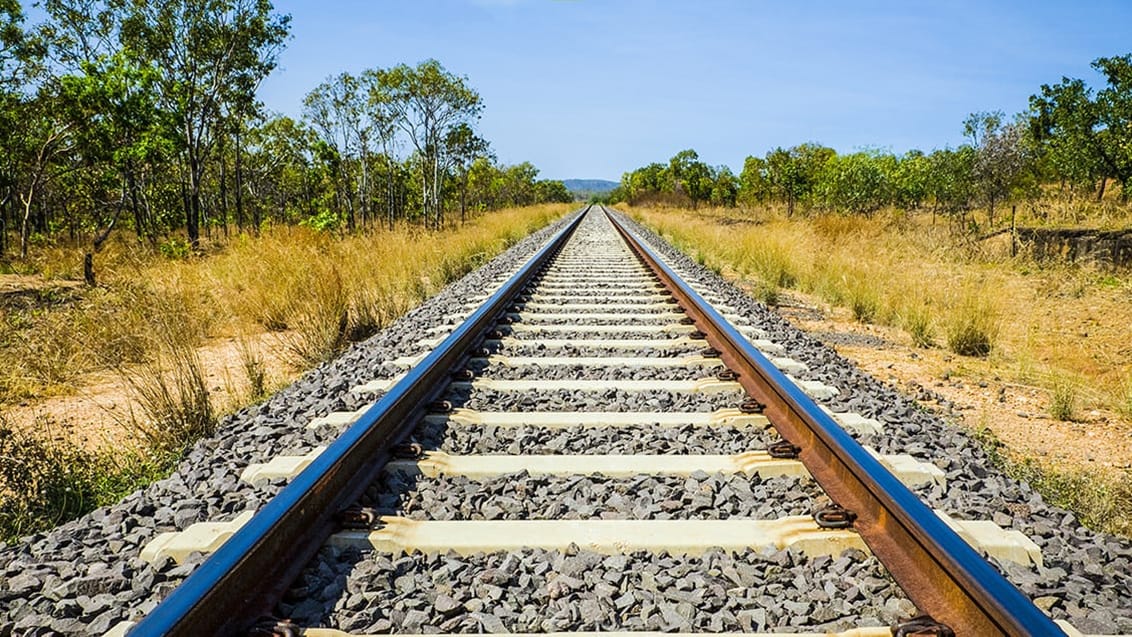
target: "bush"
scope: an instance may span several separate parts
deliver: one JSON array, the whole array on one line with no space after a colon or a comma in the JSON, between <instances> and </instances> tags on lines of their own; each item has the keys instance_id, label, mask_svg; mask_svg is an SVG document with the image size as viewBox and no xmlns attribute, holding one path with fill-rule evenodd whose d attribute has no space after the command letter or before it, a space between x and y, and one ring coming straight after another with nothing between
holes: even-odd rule
<instances>
[{"instance_id":1,"label":"bush","mask_svg":"<svg viewBox=\"0 0 1132 637\"><path fill-rule=\"evenodd\" d=\"M900 323L910 336L915 347L928 348L934 346L934 335L933 322L930 311L924 304L911 304L900 313Z\"/></svg>"},{"instance_id":2,"label":"bush","mask_svg":"<svg viewBox=\"0 0 1132 637\"><path fill-rule=\"evenodd\" d=\"M1079 470L1071 471L1059 470L1031 458L1020 459L1009 453L1000 439L991 430L983 428L972 432L975 439L987 454L992 463L1014 479L1026 482L1050 504L1072 511L1084 525L1095 530L1132 538L1132 516L1127 512L1132 511L1132 477L1126 474L1114 476Z\"/></svg>"},{"instance_id":3,"label":"bush","mask_svg":"<svg viewBox=\"0 0 1132 637\"><path fill-rule=\"evenodd\" d=\"M1063 378L1059 378L1054 381L1050 409L1050 414L1053 419L1061 421L1065 421L1072 420L1076 405L1076 388L1070 380Z\"/></svg>"},{"instance_id":4,"label":"bush","mask_svg":"<svg viewBox=\"0 0 1132 637\"><path fill-rule=\"evenodd\" d=\"M947 318L945 326L947 345L950 350L958 355L984 357L991 352L998 331L997 314L992 303L984 296L968 292L958 303L953 306Z\"/></svg>"},{"instance_id":5,"label":"bush","mask_svg":"<svg viewBox=\"0 0 1132 637\"><path fill-rule=\"evenodd\" d=\"M861 279L855 279L847 282L845 294L854 318L857 322L866 323L872 322L877 318L881 303L879 293L868 282Z\"/></svg>"},{"instance_id":6,"label":"bush","mask_svg":"<svg viewBox=\"0 0 1132 637\"><path fill-rule=\"evenodd\" d=\"M117 449L98 452L91 452L71 444L63 438L33 435L16 429L0 417L0 542L12 542L23 536L50 528L117 500L140 486L159 478L168 470L170 462L152 459L133 449Z\"/></svg>"}]
</instances>

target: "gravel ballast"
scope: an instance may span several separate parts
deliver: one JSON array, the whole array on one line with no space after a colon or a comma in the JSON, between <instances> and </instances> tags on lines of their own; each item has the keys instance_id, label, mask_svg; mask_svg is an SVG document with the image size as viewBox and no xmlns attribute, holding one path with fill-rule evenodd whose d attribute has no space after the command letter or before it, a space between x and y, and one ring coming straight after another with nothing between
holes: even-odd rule
<instances>
[{"instance_id":1,"label":"gravel ballast","mask_svg":"<svg viewBox=\"0 0 1132 637\"><path fill-rule=\"evenodd\" d=\"M1085 529L1071 513L1048 504L1027 484L1003 475L975 440L964 429L923 409L896 389L874 379L816 339L793 327L783 318L666 243L647 229L630 220L626 222L689 282L725 301L753 324L767 332L767 338L785 347L787 355L807 365L810 370L796 377L824 382L841 390L839 396L818 402L836 411L854 411L882 422L886 428L881 435L856 436L860 441L886 453L907 453L935 464L946 471L947 489L921 488L919 493L931 507L942 509L958 519L991 520L1025 533L1041 547L1045 566L1023 567L996 563L1007 578L1055 619L1067 619L1083 633L1106 634L1132 633L1132 541Z\"/></svg>"},{"instance_id":2,"label":"gravel ballast","mask_svg":"<svg viewBox=\"0 0 1132 637\"><path fill-rule=\"evenodd\" d=\"M607 630L688 631L764 631L775 628L806 626L805 630L833 631L865 626L887 626L914 613L914 608L886 575L878 560L853 549L838 557L810 558L793 550L726 552L712 549L701 556L674 556L641 552L610 556L579 550L561 552L536 549L466 556L413 554L394 557L327 548L318 556L319 573L308 571L309 581L330 582L301 604L280 608L304 625L322 624L357 633L489 632Z\"/></svg>"},{"instance_id":3,"label":"gravel ballast","mask_svg":"<svg viewBox=\"0 0 1132 637\"><path fill-rule=\"evenodd\" d=\"M137 618L150 610L195 568L198 559L179 566L170 562L152 566L139 559L140 550L160 532L182 530L196 522L229 520L244 510L257 510L281 488L283 480L253 486L239 482L239 474L248 463L265 462L280 454L304 453L333 439L335 428L306 429L308 421L336 410L355 409L375 398L349 393L351 388L374 377L373 369L395 373L388 361L421 353L420 342L433 337L430 327L447 322L451 315L510 275L569 220L564 219L525 238L492 261L449 286L371 339L351 346L342 356L313 370L260 405L245 408L221 421L216 435L195 445L172 475L126 497L123 501L0 549L0 635L101 634L120 621Z\"/></svg>"},{"instance_id":4,"label":"gravel ballast","mask_svg":"<svg viewBox=\"0 0 1132 637\"><path fill-rule=\"evenodd\" d=\"M312 597L280 609L301 623L372 632L475 632L573 630L759 630L803 626L808 631L886 625L915 611L874 558L851 550L836 558L811 558L792 551L726 553L712 550L702 556L634 555L604 556L582 551L524 551L467 556L383 555L325 548L304 575ZM418 342L435 336L430 330L526 260L564 221L518 243L500 257L452 285L383 332L315 370L267 401L226 418L216 436L195 446L174 475L80 519L0 550L0 635L100 634L118 622L148 612L203 559L149 566L137 558L140 548L157 534L259 508L285 484L280 480L252 487L237 480L244 466L283 454L303 453L332 439L336 428L305 429L307 421L334 411L356 409L376 398L348 391L361 382L398 373L389 361L422 352ZM968 433L924 410L892 388L858 371L852 364L641 227L629 223L685 277L727 303L810 370L795 375L839 388L839 396L821 402L835 411L855 411L884 423L883 434L858 437L883 453L909 453L946 471L947 487L920 486L918 493L931 505L961 519L992 520L1028 534L1043 549L1044 567L997 566L1047 612L1089 634L1132 633L1132 550L1128 541L1083 529L1071 514L1045 503L1028 485L1003 476ZM737 453L764 448L778 436L758 428L546 428L424 425L413 434L424 446L452 453ZM517 394L478 389L449 391L458 406L491 411L706 411L737 406L738 394L680 395L661 392L536 392ZM462 478L420 479L387 504L402 510L401 494L416 492L419 502L404 511L415 517L431 513L487 516L482 509L462 511L449 494L474 488L506 516L536 514L536 504L502 504L510 486L527 480L529 489L545 489L557 479L512 477L474 483ZM591 503L595 514L631 515L647 499L646 514L663 502L690 497L686 479L655 478L621 503ZM524 344L499 350L507 356L680 356L697 353L703 347L681 347L665 353L573 347L550 349ZM588 379L684 377L685 370L596 370ZM560 500L577 490L613 489L623 481L591 476L547 494ZM756 515L758 504L722 499L729 515ZM753 478L707 476L728 487ZM492 366L484 376L521 379L511 369L496 375Z\"/></svg>"},{"instance_id":5,"label":"gravel ballast","mask_svg":"<svg viewBox=\"0 0 1132 637\"><path fill-rule=\"evenodd\" d=\"M630 478L611 478L600 475L558 476L532 476L526 473L508 474L482 481L460 476L421 477L392 472L375 483L361 500L361 505L377 508L382 515L399 515L420 520L654 519L724 519L739 517L768 520L788 516L809 515L820 505L828 503L822 491L812 480L794 477L776 477L763 479L758 476L696 472L688 476L638 476Z\"/></svg>"}]
</instances>

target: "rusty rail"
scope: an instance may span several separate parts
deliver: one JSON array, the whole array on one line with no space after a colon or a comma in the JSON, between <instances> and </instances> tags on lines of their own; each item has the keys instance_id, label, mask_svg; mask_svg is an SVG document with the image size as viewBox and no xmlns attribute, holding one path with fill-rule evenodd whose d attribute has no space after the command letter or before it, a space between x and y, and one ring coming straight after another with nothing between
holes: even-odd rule
<instances>
[{"instance_id":1,"label":"rusty rail","mask_svg":"<svg viewBox=\"0 0 1132 637\"><path fill-rule=\"evenodd\" d=\"M713 347L721 352L725 365L739 374L739 382L750 395L765 405L764 412L783 438L801 448L800 459L832 500L857 516L853 526L920 610L952 628L957 635L987 636L1065 635L1059 627L953 531L943 521L771 363L615 215L602 208L634 252L651 268Z\"/></svg>"}]
</instances>

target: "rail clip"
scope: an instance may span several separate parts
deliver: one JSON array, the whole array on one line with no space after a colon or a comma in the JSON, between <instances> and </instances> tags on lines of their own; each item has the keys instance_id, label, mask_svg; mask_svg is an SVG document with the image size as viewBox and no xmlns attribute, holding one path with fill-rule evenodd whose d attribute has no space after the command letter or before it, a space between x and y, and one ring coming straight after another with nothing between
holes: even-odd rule
<instances>
[{"instance_id":1,"label":"rail clip","mask_svg":"<svg viewBox=\"0 0 1132 637\"><path fill-rule=\"evenodd\" d=\"M832 503L814 512L813 516L815 521L819 527L827 529L844 529L852 527L853 524L857 517L856 513L848 510L835 503ZM915 635L918 633L909 633L909 635Z\"/></svg>"},{"instance_id":2,"label":"rail clip","mask_svg":"<svg viewBox=\"0 0 1132 637\"><path fill-rule=\"evenodd\" d=\"M892 627L892 633L894 637L956 637L953 629L946 625L936 621L929 615L920 615L900 623Z\"/></svg>"}]
</instances>

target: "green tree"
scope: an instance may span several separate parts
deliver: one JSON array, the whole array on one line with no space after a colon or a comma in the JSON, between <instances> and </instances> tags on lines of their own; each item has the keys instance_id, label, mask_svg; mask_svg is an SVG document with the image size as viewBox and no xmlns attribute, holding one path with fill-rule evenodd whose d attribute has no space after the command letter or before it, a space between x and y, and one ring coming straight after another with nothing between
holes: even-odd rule
<instances>
[{"instance_id":1,"label":"green tree","mask_svg":"<svg viewBox=\"0 0 1132 637\"><path fill-rule=\"evenodd\" d=\"M452 128L462 123L471 123L478 119L483 107L480 95L468 85L467 79L448 72L438 61L429 59L412 68L404 64L380 72L380 81L388 90L388 103L397 124L407 136L419 157L422 216L436 227L441 226L443 211L441 199L444 140Z\"/></svg>"},{"instance_id":2,"label":"green tree","mask_svg":"<svg viewBox=\"0 0 1132 637\"><path fill-rule=\"evenodd\" d=\"M84 254L84 277L89 286L96 283L92 257L98 252L125 210L130 209L140 238L145 223L138 183L139 173L168 154L170 146L155 102L153 88L158 80L154 68L134 66L122 53L111 56L102 56L95 62L82 62L81 74L61 76L58 81L59 93L57 103L65 125L70 131L72 147L91 187L86 191L89 198L90 229L93 233L91 249Z\"/></svg>"},{"instance_id":3,"label":"green tree","mask_svg":"<svg viewBox=\"0 0 1132 637\"><path fill-rule=\"evenodd\" d=\"M819 174L817 188L824 203L831 209L869 215L890 202L891 186L888 177L887 165L895 163L890 155L871 152L858 152L851 154L831 157L825 163Z\"/></svg>"},{"instance_id":4,"label":"green tree","mask_svg":"<svg viewBox=\"0 0 1132 637\"><path fill-rule=\"evenodd\" d=\"M726 207L735 207L739 189L739 181L727 166L721 166L713 170L714 178L711 183L710 200L711 204L715 206Z\"/></svg>"},{"instance_id":5,"label":"green tree","mask_svg":"<svg viewBox=\"0 0 1132 637\"><path fill-rule=\"evenodd\" d=\"M324 199L324 174L321 166L314 156L318 135L303 123L284 116L275 116L248 130L247 145L246 180L243 185L248 194L253 228L259 228L268 217L282 223L294 223L317 216L322 211L318 203Z\"/></svg>"},{"instance_id":6,"label":"green tree","mask_svg":"<svg viewBox=\"0 0 1132 637\"><path fill-rule=\"evenodd\" d=\"M28 107L28 100L22 89L33 75L40 50L29 45L23 26L24 17L19 0L0 0L0 257L7 251L7 237L10 220L15 218L13 205L19 195L22 167L25 159L29 154L30 146L27 142L25 112Z\"/></svg>"},{"instance_id":7,"label":"green tree","mask_svg":"<svg viewBox=\"0 0 1132 637\"><path fill-rule=\"evenodd\" d=\"M623 174L621 184L624 195L629 203L635 205L646 199L656 198L659 194L669 187L670 180L668 167L659 163L651 163L651 164Z\"/></svg>"},{"instance_id":8,"label":"green tree","mask_svg":"<svg viewBox=\"0 0 1132 637\"><path fill-rule=\"evenodd\" d=\"M745 159L743 168L739 176L738 199L747 206L766 202L772 195L772 186L768 177L768 166L767 161L759 157L749 156Z\"/></svg>"},{"instance_id":9,"label":"green tree","mask_svg":"<svg viewBox=\"0 0 1132 637\"><path fill-rule=\"evenodd\" d=\"M305 119L311 123L334 158L328 165L332 168L331 177L334 190L335 214L346 221L347 227L352 230L356 225L356 209L364 204L366 175L363 169L367 162L365 158L372 124L366 114L366 105L370 98L361 88L359 80L349 73L344 73L320 83L306 95L303 101Z\"/></svg>"},{"instance_id":10,"label":"green tree","mask_svg":"<svg viewBox=\"0 0 1132 637\"><path fill-rule=\"evenodd\" d=\"M460 123L449 130L445 138L445 155L448 159L449 166L455 170L457 185L459 192L460 219L463 224L466 220L468 180L469 170L475 160L481 157L490 158L489 143L478 135L474 131L467 123Z\"/></svg>"},{"instance_id":11,"label":"green tree","mask_svg":"<svg viewBox=\"0 0 1132 637\"><path fill-rule=\"evenodd\" d=\"M1030 98L1031 114L1030 129L1036 140L1045 146L1057 171L1064 177L1077 182L1099 178L1098 198L1102 197L1106 178L1115 178L1122 186L1122 197L1128 198L1128 182L1132 177L1132 53L1122 56L1096 59L1091 65L1105 77L1107 86L1095 93L1081 80L1064 78L1057 85L1042 85L1040 93Z\"/></svg>"},{"instance_id":12,"label":"green tree","mask_svg":"<svg viewBox=\"0 0 1132 637\"><path fill-rule=\"evenodd\" d=\"M535 184L537 202L542 203L568 203L573 201L573 196L562 181L558 180L538 180Z\"/></svg>"},{"instance_id":13,"label":"green tree","mask_svg":"<svg viewBox=\"0 0 1132 637\"><path fill-rule=\"evenodd\" d=\"M892 201L894 205L909 211L915 210L921 207L927 195L928 183L930 179L930 163L926 155L921 151L913 149L904 154L895 164L889 178L892 189Z\"/></svg>"},{"instance_id":14,"label":"green tree","mask_svg":"<svg viewBox=\"0 0 1132 637\"><path fill-rule=\"evenodd\" d=\"M229 116L243 116L256 109L255 92L259 84L272 70L289 32L290 16L275 13L269 0L127 0L121 31L126 49L139 65L153 66L160 73L157 90L160 105L167 115L179 148L183 167L181 185L184 195L185 226L189 241L194 249L198 247L202 220L206 220L202 204L204 174L217 143L217 137Z\"/></svg>"},{"instance_id":15,"label":"green tree","mask_svg":"<svg viewBox=\"0 0 1132 637\"><path fill-rule=\"evenodd\" d=\"M934 202L933 213L939 211L949 215L954 215L964 212L970 208L973 191L971 176L973 171L976 155L975 149L968 145L964 145L955 150L947 148L934 151L928 156L929 177L926 190Z\"/></svg>"}]
</instances>

